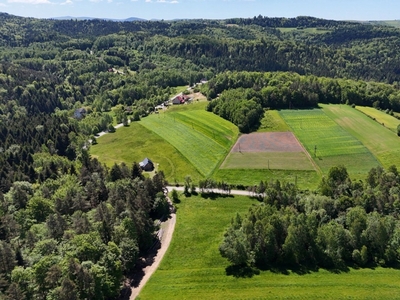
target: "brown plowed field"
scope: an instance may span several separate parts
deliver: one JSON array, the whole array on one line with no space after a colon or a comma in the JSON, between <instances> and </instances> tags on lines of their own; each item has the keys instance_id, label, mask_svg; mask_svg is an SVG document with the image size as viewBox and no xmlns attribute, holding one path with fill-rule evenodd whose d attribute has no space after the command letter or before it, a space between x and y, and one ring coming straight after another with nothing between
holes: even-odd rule
<instances>
[{"instance_id":1,"label":"brown plowed field","mask_svg":"<svg viewBox=\"0 0 400 300\"><path fill-rule=\"evenodd\" d=\"M264 133L254 133L242 135L238 140L230 152L301 152L305 151L292 132L266 132Z\"/></svg>"}]
</instances>

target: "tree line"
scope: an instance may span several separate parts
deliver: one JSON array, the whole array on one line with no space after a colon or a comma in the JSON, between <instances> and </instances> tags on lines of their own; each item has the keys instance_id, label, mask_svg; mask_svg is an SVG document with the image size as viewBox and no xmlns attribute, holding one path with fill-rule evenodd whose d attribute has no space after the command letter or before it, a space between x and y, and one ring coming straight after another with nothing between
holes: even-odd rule
<instances>
[{"instance_id":1,"label":"tree line","mask_svg":"<svg viewBox=\"0 0 400 300\"><path fill-rule=\"evenodd\" d=\"M202 87L202 92L210 99L214 99L207 105L207 110L216 114L236 124L241 132L249 132L257 129L264 114L264 109L296 109L317 107L319 103L348 104L374 107L390 111L400 111L400 91L398 86L383 83L329 78L310 75L301 75L289 72L226 72L217 75Z\"/></svg>"},{"instance_id":2,"label":"tree line","mask_svg":"<svg viewBox=\"0 0 400 300\"><path fill-rule=\"evenodd\" d=\"M331 168L328 175L321 183L318 193L305 193L297 190L294 185L277 181L267 183L262 181L256 188L261 204L250 208L247 214L243 216L238 214L233 218L219 249L222 256L228 259L233 265L243 267L254 267L264 269L272 268L307 269L323 268L345 270L350 266L363 267L379 265L397 267L400 259L400 223L399 219L400 197L399 191L400 177L395 165L386 170L379 167L371 169L364 183L351 181L344 166Z\"/></svg>"}]
</instances>

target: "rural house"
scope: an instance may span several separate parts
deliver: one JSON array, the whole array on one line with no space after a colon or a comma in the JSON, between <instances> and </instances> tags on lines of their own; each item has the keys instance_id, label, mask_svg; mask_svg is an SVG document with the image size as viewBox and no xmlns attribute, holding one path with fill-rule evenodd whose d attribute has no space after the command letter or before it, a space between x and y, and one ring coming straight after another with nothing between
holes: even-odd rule
<instances>
[{"instance_id":1,"label":"rural house","mask_svg":"<svg viewBox=\"0 0 400 300\"><path fill-rule=\"evenodd\" d=\"M139 167L140 166L142 170L147 171L153 171L154 169L154 165L152 161L150 159L146 158L141 162L139 163Z\"/></svg>"},{"instance_id":2,"label":"rural house","mask_svg":"<svg viewBox=\"0 0 400 300\"><path fill-rule=\"evenodd\" d=\"M183 104L191 99L190 97L186 95L181 94L177 96L172 100L172 104L176 105Z\"/></svg>"}]
</instances>

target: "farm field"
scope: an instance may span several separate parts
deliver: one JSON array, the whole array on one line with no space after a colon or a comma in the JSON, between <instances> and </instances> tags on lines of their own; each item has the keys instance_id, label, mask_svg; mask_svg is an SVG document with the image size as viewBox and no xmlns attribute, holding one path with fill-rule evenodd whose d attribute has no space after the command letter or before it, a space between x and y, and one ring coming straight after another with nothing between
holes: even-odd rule
<instances>
[{"instance_id":1,"label":"farm field","mask_svg":"<svg viewBox=\"0 0 400 300\"><path fill-rule=\"evenodd\" d=\"M393 132L355 109L351 108L351 106L327 105L321 105L328 116L343 128L363 143L376 158L377 158L384 168L387 168L392 165L400 166L400 138Z\"/></svg>"},{"instance_id":2,"label":"farm field","mask_svg":"<svg viewBox=\"0 0 400 300\"><path fill-rule=\"evenodd\" d=\"M291 128L294 133L309 153L320 168L322 172L326 174L332 166L341 164L345 165L352 179L364 179L366 174L371 168L375 167L380 164L367 148L356 138L339 125L325 113L325 109L309 109L307 110L282 110L280 113ZM315 153L315 145L317 149Z\"/></svg>"},{"instance_id":3,"label":"farm field","mask_svg":"<svg viewBox=\"0 0 400 300\"><path fill-rule=\"evenodd\" d=\"M198 197L185 198L181 196L182 203L178 204L177 217L177 222L172 242L165 256L158 269L149 280L139 296L140 300L154 299L302 299L400 299L400 294L398 290L398 270L378 268L372 269L349 270L349 272L337 274L325 270L321 270L303 275L299 275L291 272L287 275L265 271L250 278L237 278L226 274L226 269L229 265L228 261L220 256L218 248L222 240L224 232L237 212L242 214L247 212L249 206L258 202L245 197L233 197L210 199L205 199Z\"/></svg>"},{"instance_id":4,"label":"farm field","mask_svg":"<svg viewBox=\"0 0 400 300\"><path fill-rule=\"evenodd\" d=\"M137 122L132 122L129 127L121 127L114 133L107 134L97 139L98 144L90 147L90 152L93 157L97 157L100 161L110 167L115 163L125 162L130 168L134 161L138 162L142 161L145 157L149 157L155 164L159 164L158 168L163 170L166 177L171 183L183 181L185 176L189 174L195 181L203 177L200 174L192 165L189 161L184 158L180 152L159 136L141 125Z\"/></svg>"},{"instance_id":5,"label":"farm field","mask_svg":"<svg viewBox=\"0 0 400 300\"><path fill-rule=\"evenodd\" d=\"M185 105L178 109L173 108L165 113L155 114L142 119L139 123L151 131L157 134L174 147L197 169L199 173L206 177L212 174L215 169L226 155L232 145L236 140L238 133L237 127L231 123L209 112L205 112L203 103L196 103L191 105Z\"/></svg>"},{"instance_id":6,"label":"farm field","mask_svg":"<svg viewBox=\"0 0 400 300\"><path fill-rule=\"evenodd\" d=\"M228 155L226 159L223 163L220 168L223 169L266 169L289 170L315 170L307 155L303 152L237 152L233 152Z\"/></svg>"},{"instance_id":7,"label":"farm field","mask_svg":"<svg viewBox=\"0 0 400 300\"><path fill-rule=\"evenodd\" d=\"M214 173L213 178L217 181L222 181L230 183L230 184L250 186L259 184L261 180L269 182L272 180L278 180L282 182L286 182L296 184L301 189L315 190L321 179L320 175L316 171L294 170L263 169L219 169Z\"/></svg>"},{"instance_id":8,"label":"farm field","mask_svg":"<svg viewBox=\"0 0 400 300\"><path fill-rule=\"evenodd\" d=\"M372 118L375 118L376 122L380 123L381 124L383 123L385 127L389 128L389 129L397 134L397 127L400 123L400 120L399 120L392 116L382 111L376 109L372 107L357 106L356 109L369 116Z\"/></svg>"},{"instance_id":9,"label":"farm field","mask_svg":"<svg viewBox=\"0 0 400 300\"><path fill-rule=\"evenodd\" d=\"M267 132L263 133L254 133L241 135L236 143L220 167L222 169L271 169L294 170L314 170L314 166L295 136L290 132Z\"/></svg>"}]
</instances>

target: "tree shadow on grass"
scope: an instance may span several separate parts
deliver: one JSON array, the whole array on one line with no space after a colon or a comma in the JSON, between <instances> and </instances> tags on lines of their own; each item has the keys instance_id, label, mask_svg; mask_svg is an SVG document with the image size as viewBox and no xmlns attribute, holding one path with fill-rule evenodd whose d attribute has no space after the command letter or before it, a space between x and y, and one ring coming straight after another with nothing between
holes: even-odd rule
<instances>
[{"instance_id":1,"label":"tree shadow on grass","mask_svg":"<svg viewBox=\"0 0 400 300\"><path fill-rule=\"evenodd\" d=\"M250 267L246 265L231 265L225 268L227 276L232 276L238 278L250 278L254 276L255 275L259 275L260 273L260 271L258 269Z\"/></svg>"},{"instance_id":2,"label":"tree shadow on grass","mask_svg":"<svg viewBox=\"0 0 400 300\"><path fill-rule=\"evenodd\" d=\"M214 200L216 200L218 198L234 198L234 196L232 195L227 194L223 194L211 192L212 193L200 193L200 196L205 199Z\"/></svg>"}]
</instances>

